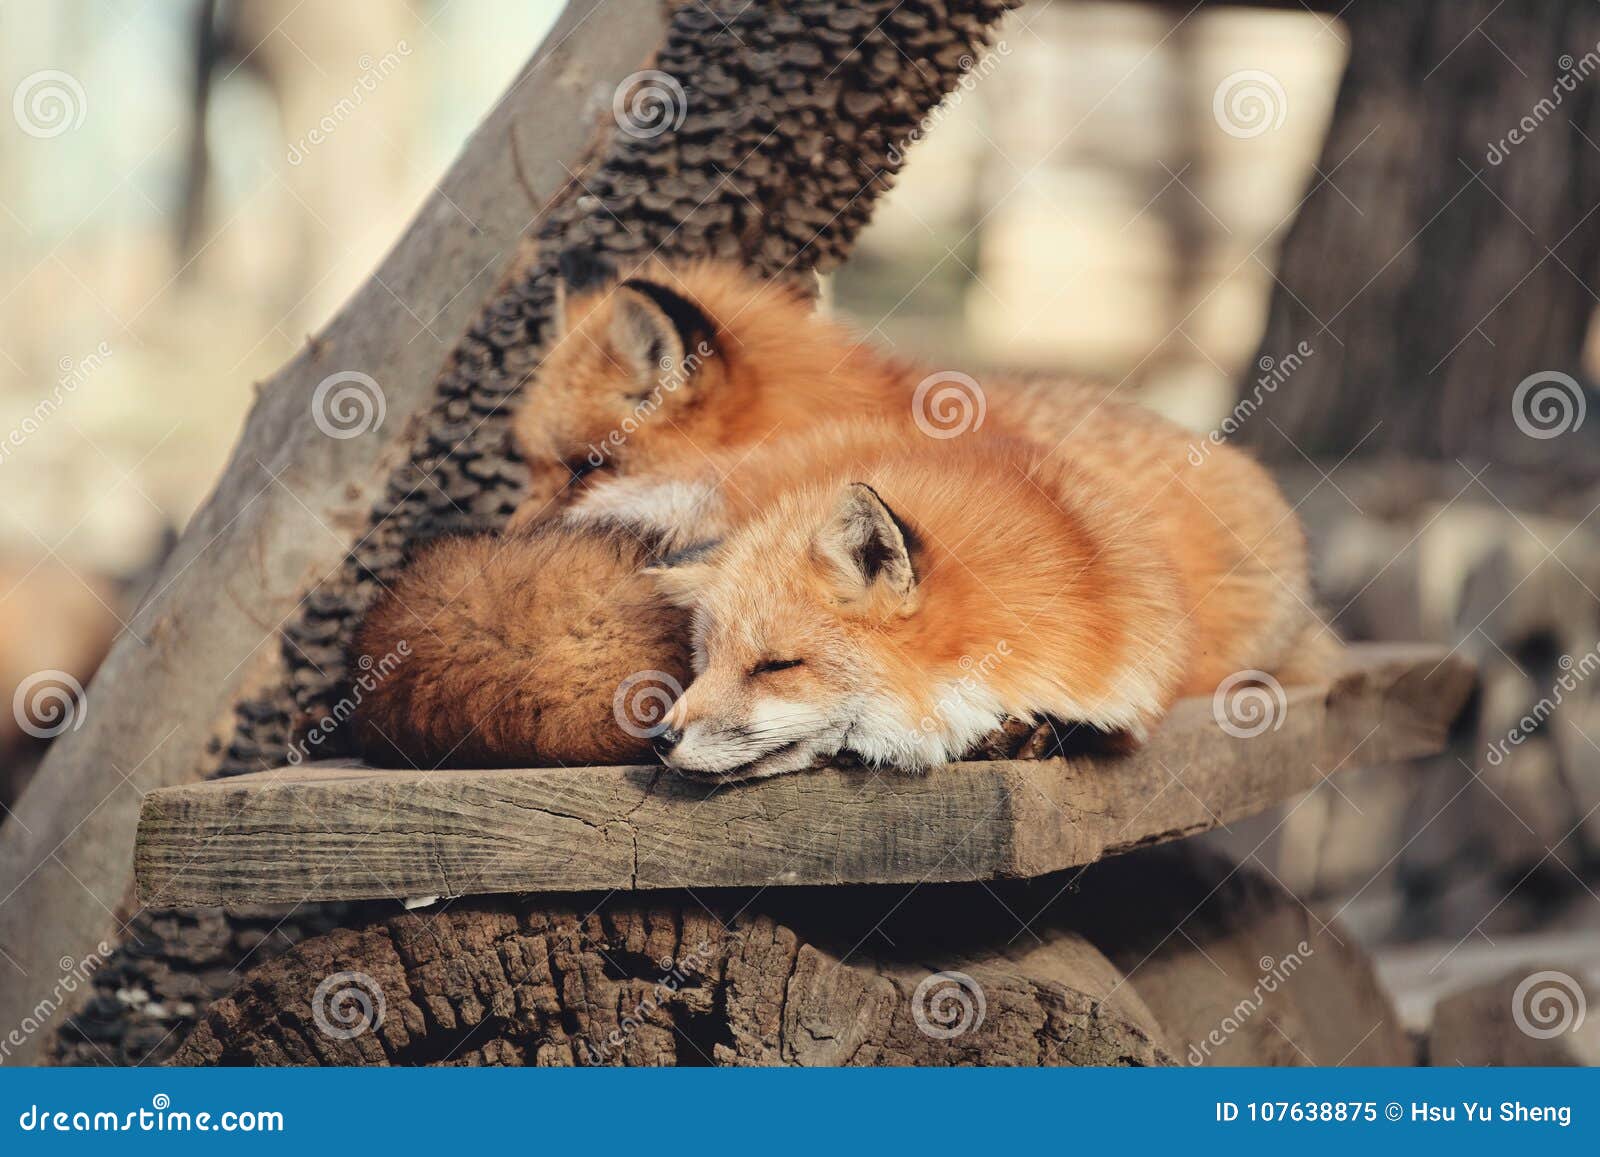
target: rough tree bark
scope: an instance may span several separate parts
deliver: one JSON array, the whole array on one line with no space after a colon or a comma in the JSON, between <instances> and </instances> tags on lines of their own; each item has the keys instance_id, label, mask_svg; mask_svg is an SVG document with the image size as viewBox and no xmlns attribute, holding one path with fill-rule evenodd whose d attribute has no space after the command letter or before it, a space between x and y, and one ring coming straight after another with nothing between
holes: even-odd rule
<instances>
[{"instance_id":1,"label":"rough tree bark","mask_svg":"<svg viewBox=\"0 0 1600 1157\"><path fill-rule=\"evenodd\" d=\"M1541 370L1580 377L1581 352L1595 305L1600 223L1600 79L1591 74L1600 45L1600 10L1573 0L1537 0L1503 5L1491 0L1414 0L1408 3L1347 6L1351 56L1309 196L1287 238L1260 355L1279 364L1304 340L1314 351L1265 405L1267 417L1247 420L1240 436L1270 458L1298 464L1300 453L1337 459L1359 446L1361 451L1565 466L1592 478L1597 472L1600 424L1592 421L1555 440L1528 439L1514 424L1512 396L1520 381Z\"/></svg>"},{"instance_id":2,"label":"rough tree bark","mask_svg":"<svg viewBox=\"0 0 1600 1157\"><path fill-rule=\"evenodd\" d=\"M53 982L59 957L82 956L127 917L134 814L143 789L281 762L295 729L326 714L346 681L344 646L358 617L413 543L452 530L494 528L509 514L527 482L505 441L506 408L537 362L557 249L581 241L623 257L648 253L737 255L765 271L827 267L841 260L926 114L972 60L1008 0L809 1L781 6L724 0L663 8L640 0L576 1L377 275L309 348L266 387L219 488L191 526L147 603L91 688L83 729L63 735L0 843L0 944L28 978L0 990L0 1021L17 1022ZM361 371L380 383L387 420L357 438L326 438L309 419L315 387L337 371ZM99 972L93 1006L101 1036L90 1048L79 1025L51 1049L74 1061L124 1060L117 989L157 983L129 953ZM172 970L195 955L230 963L259 927L182 917L186 929L218 928L202 945L173 949L150 914L134 912L127 936ZM613 93L642 117L631 134L614 130ZM618 83L646 66L668 75L647 93ZM416 316L444 339L449 355L418 339ZM277 930L289 940L300 934L298 918Z\"/></svg>"},{"instance_id":3,"label":"rough tree bark","mask_svg":"<svg viewBox=\"0 0 1600 1157\"><path fill-rule=\"evenodd\" d=\"M406 914L310 940L253 973L212 1010L174 1058L177 1064L629 1065L1162 1064L1407 1063L1409 1049L1364 957L1269 881L1185 849L1163 849L1028 883L744 892L723 891L582 900L470 901L438 913ZM1263 995L1256 984L1264 968L1285 978ZM1189 1051L1215 1028L1225 1043ZM1253 992L1260 1002L1241 1015L1240 999Z\"/></svg>"}]
</instances>

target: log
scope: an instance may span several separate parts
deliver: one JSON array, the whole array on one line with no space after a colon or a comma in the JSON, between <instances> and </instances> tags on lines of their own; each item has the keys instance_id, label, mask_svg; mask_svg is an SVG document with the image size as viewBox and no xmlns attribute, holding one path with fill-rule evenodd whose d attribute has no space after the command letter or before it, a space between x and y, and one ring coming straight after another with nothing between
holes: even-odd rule
<instances>
[{"instance_id":1,"label":"log","mask_svg":"<svg viewBox=\"0 0 1600 1157\"><path fill-rule=\"evenodd\" d=\"M1600 997L1600 987L1593 978L1593 970L1550 967L1537 962L1516 968L1499 977L1445 997L1438 1002L1426 1042L1427 1060L1433 1067L1456 1066L1486 1067L1575 1066L1591 1067L1600 1064L1600 1021L1587 1012Z\"/></svg>"},{"instance_id":2,"label":"log","mask_svg":"<svg viewBox=\"0 0 1600 1157\"><path fill-rule=\"evenodd\" d=\"M1416 1064L1415 1050L1371 960L1349 932L1323 919L1261 869L1252 855L1239 867L1227 856L1197 846L1210 842L1203 839L1098 864L1078 881L1070 922L1129 979L1162 1028L1163 1038L1178 1062L1194 1066L1311 1065L1395 1066Z\"/></svg>"},{"instance_id":3,"label":"log","mask_svg":"<svg viewBox=\"0 0 1600 1157\"><path fill-rule=\"evenodd\" d=\"M209 1013L172 1059L182 1065L1148 1065L1192 1062L1177 1044L1237 1011L1237 990L1254 976L1261 956L1300 953L1309 960L1232 1032L1224 1063L1283 1064L1308 1056L1360 1064L1405 1063L1392 1012L1374 985L1366 959L1263 875L1178 845L1119 858L1087 871L1025 882L615 895L593 903L546 897L470 900L438 912L402 913L314 938L246 975ZM1150 962L1143 959L1158 938L1166 943ZM1152 888L1170 898L1145 904Z\"/></svg>"},{"instance_id":4,"label":"log","mask_svg":"<svg viewBox=\"0 0 1600 1157\"><path fill-rule=\"evenodd\" d=\"M151 907L446 896L533 891L948 881L1037 876L1145 845L1200 832L1270 807L1343 768L1412 758L1440 751L1474 681L1470 666L1434 647L1367 646L1350 650L1344 670L1328 685L1290 688L1259 735L1223 730L1211 699L1184 700L1146 746L1131 755L965 762L918 776L837 767L729 787L693 782L654 767L590 767L420 772L331 766L293 768L153 792L144 799L135 868L142 902Z\"/></svg>"}]
</instances>

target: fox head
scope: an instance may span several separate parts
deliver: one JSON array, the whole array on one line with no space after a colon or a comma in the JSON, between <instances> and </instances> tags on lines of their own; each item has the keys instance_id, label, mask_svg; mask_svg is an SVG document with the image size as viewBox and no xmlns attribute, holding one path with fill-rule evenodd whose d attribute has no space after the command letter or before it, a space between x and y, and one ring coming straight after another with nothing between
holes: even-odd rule
<instances>
[{"instance_id":1,"label":"fox head","mask_svg":"<svg viewBox=\"0 0 1600 1157\"><path fill-rule=\"evenodd\" d=\"M618 458L628 456L635 437L648 438L653 425L669 429L694 403L694 395L724 375L717 324L677 278L660 268L619 280L609 266L577 251L563 254L554 321L554 336L515 423L521 447L529 461L560 463L577 476L615 466Z\"/></svg>"},{"instance_id":2,"label":"fox head","mask_svg":"<svg viewBox=\"0 0 1600 1157\"><path fill-rule=\"evenodd\" d=\"M747 439L739 423L754 421L747 412L788 345L805 350L805 334L818 325L800 286L788 281L763 281L731 264L706 261L671 266L653 262L628 275L619 275L609 263L584 251L572 250L562 254L552 341L512 423L521 451L534 467L554 468L562 485L596 470L630 469L677 449L710 448ZM828 353L809 350L818 361Z\"/></svg>"},{"instance_id":3,"label":"fox head","mask_svg":"<svg viewBox=\"0 0 1600 1157\"><path fill-rule=\"evenodd\" d=\"M788 496L762 519L736 534L697 561L654 572L669 599L693 609L694 679L670 710L656 748L666 764L679 771L727 779L759 778L800 770L848 749L872 761L922 767L950 757L937 736L919 735L913 722L921 713L908 689L926 684L926 674L895 642L921 611L918 538L870 486L858 482L831 493L812 491Z\"/></svg>"}]
</instances>

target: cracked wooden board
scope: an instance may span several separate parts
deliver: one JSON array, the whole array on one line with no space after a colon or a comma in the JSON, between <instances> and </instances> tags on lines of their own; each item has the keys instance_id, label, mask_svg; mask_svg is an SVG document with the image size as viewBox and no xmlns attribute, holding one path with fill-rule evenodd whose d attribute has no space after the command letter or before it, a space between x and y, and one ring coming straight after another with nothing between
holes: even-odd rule
<instances>
[{"instance_id":1,"label":"cracked wooden board","mask_svg":"<svg viewBox=\"0 0 1600 1157\"><path fill-rule=\"evenodd\" d=\"M1288 689L1260 735L1231 734L1218 725L1210 698L1182 701L1144 749L1127 756L955 763L921 776L832 768L741 785L714 786L685 780L656 767L593 767L417 772L328 765L281 770L153 791L143 801L135 856L140 902L151 908L509 893L727 886L931 882L1037 876L1138 847L1198 833L1270 807L1344 769L1414 758L1440 751L1474 683L1471 665L1435 646L1352 647L1343 671L1329 684Z\"/></svg>"}]
</instances>

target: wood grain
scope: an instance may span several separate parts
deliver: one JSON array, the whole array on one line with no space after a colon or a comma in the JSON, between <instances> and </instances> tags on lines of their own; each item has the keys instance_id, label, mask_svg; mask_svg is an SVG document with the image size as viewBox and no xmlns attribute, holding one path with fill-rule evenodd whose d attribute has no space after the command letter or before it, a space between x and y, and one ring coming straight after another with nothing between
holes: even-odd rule
<instances>
[{"instance_id":1,"label":"wood grain","mask_svg":"<svg viewBox=\"0 0 1600 1157\"><path fill-rule=\"evenodd\" d=\"M144 799L135 854L140 901L151 907L673 887L928 882L1036 876L1138 847L1194 834L1270 807L1347 768L1413 758L1440 750L1474 683L1470 665L1436 647L1352 647L1344 671L1328 685L1289 688L1265 731L1245 738L1222 730L1207 699L1183 701L1144 748L1128 756L956 763L921 776L834 767L742 785L714 786L682 779L658 767L599 767L413 772L324 765L151 791Z\"/></svg>"}]
</instances>

